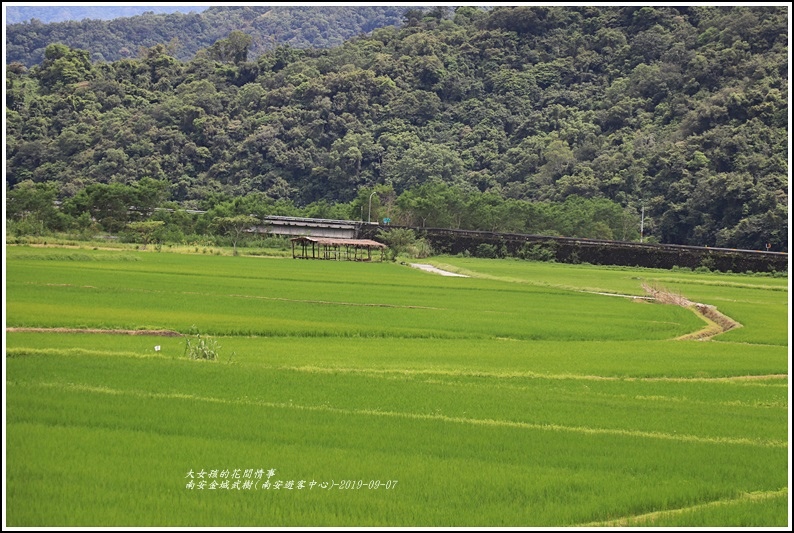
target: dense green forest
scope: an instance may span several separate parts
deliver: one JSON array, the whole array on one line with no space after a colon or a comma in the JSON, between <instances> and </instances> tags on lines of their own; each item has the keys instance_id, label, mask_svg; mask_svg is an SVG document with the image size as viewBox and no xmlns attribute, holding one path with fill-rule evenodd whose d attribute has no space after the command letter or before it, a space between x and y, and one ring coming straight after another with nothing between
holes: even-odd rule
<instances>
[{"instance_id":1,"label":"dense green forest","mask_svg":"<svg viewBox=\"0 0 794 533\"><path fill-rule=\"evenodd\" d=\"M100 5L74 5L58 4L60 5L40 6L36 5L18 6L6 5L5 10L5 24L15 24L28 22L34 19L44 23L54 23L68 21L76 21L86 19L111 20L116 18L136 16L148 12L156 13L191 12L199 12L209 7L200 5L189 6L173 5L125 6L116 4Z\"/></svg>"},{"instance_id":2,"label":"dense green forest","mask_svg":"<svg viewBox=\"0 0 794 533\"><path fill-rule=\"evenodd\" d=\"M6 63L18 62L28 67L42 63L47 45L58 43L88 51L91 61L115 61L138 56L141 47L151 47L161 43L168 44L168 54L180 60L189 60L200 50L227 36L233 30L242 31L253 38L249 50L249 60L280 44L287 44L295 48L339 46L347 39L387 25L400 25L406 7L346 6L217 6L205 8L196 8L194 13L155 13L153 9L142 15L119 18L110 21L94 19L43 24L40 20L6 26Z\"/></svg>"},{"instance_id":3,"label":"dense green forest","mask_svg":"<svg viewBox=\"0 0 794 533\"><path fill-rule=\"evenodd\" d=\"M235 30L183 61L173 56L168 33L138 57L93 63L89 52L59 44L47 45L44 62L29 69L18 63L7 67L7 211L16 223L37 212L35 198L49 197L63 202L59 213L39 214L53 225L104 220L101 210L111 197L143 206L137 215L152 214L147 206L169 201L175 206L215 210L218 216L265 213L360 219L390 217L391 223L622 239L638 239L639 213L644 210L645 235L660 242L786 251L788 243L788 9L784 7L500 7L485 11L472 7L405 11L402 26L381 28L327 49L278 45L252 59L253 37ZM104 229L117 229L127 222L110 219Z\"/></svg>"}]
</instances>

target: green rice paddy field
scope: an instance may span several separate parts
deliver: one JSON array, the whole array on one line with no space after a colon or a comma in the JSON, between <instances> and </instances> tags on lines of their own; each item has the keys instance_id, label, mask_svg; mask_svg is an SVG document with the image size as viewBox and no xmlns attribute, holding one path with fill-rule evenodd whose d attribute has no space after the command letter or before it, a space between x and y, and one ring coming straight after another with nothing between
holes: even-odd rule
<instances>
[{"instance_id":1,"label":"green rice paddy field","mask_svg":"<svg viewBox=\"0 0 794 533\"><path fill-rule=\"evenodd\" d=\"M784 527L790 525L789 428L788 279L448 257L435 257L434 264L472 277L443 277L394 263L361 263L56 248L6 247L6 518L8 526L588 526L739 526ZM644 296L643 283L715 306L744 326L704 341L674 340L708 325L690 309L614 295ZM218 362L185 358L186 336L164 336L163 330L214 338L220 346ZM106 330L160 330L160 336L110 333Z\"/></svg>"}]
</instances>

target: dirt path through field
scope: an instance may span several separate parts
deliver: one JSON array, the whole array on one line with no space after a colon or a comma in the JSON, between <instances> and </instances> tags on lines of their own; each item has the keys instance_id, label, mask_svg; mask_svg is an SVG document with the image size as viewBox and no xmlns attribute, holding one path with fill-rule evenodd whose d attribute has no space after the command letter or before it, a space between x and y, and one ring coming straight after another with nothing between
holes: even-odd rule
<instances>
[{"instance_id":1,"label":"dirt path through field","mask_svg":"<svg viewBox=\"0 0 794 533\"><path fill-rule=\"evenodd\" d=\"M429 272L437 274L444 276L455 277L469 277L469 276L462 274L455 273L440 269L430 264L426 264L410 263L409 265L414 268L420 269Z\"/></svg>"},{"instance_id":2,"label":"dirt path through field","mask_svg":"<svg viewBox=\"0 0 794 533\"><path fill-rule=\"evenodd\" d=\"M699 330L679 337L675 340L708 340L717 335L742 326L742 324L719 312L715 306L691 301L681 296L659 288L643 284L643 288L651 296L642 296L590 291L581 291L605 296L622 297L637 300L650 300L665 304L678 305L690 310L705 322L706 326ZM466 277L470 276L441 269L431 264L409 263L409 266L433 273L445 276Z\"/></svg>"},{"instance_id":3,"label":"dirt path through field","mask_svg":"<svg viewBox=\"0 0 794 533\"><path fill-rule=\"evenodd\" d=\"M742 324L723 314L714 306L701 303L693 302L680 295L669 292L659 288L643 284L643 289L653 296L654 300L660 303L672 304L681 306L690 310L707 323L703 329L677 338L677 340L708 340L717 335L742 326Z\"/></svg>"}]
</instances>

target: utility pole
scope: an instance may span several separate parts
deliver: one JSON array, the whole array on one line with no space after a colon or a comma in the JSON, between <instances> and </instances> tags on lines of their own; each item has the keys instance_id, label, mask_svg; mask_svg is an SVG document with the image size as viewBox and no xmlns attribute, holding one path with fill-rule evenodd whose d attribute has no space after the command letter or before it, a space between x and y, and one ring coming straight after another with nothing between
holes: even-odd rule
<instances>
[{"instance_id":1,"label":"utility pole","mask_svg":"<svg viewBox=\"0 0 794 533\"><path fill-rule=\"evenodd\" d=\"M372 197L376 192L377 191L373 190L369 197L369 204L368 219L368 223L371 223L371 205Z\"/></svg>"}]
</instances>

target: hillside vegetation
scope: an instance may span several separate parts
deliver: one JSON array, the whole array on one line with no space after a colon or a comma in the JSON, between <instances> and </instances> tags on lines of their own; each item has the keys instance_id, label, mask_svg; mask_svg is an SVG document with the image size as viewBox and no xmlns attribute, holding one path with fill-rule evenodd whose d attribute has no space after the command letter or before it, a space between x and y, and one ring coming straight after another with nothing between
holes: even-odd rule
<instances>
[{"instance_id":1,"label":"hillside vegetation","mask_svg":"<svg viewBox=\"0 0 794 533\"><path fill-rule=\"evenodd\" d=\"M48 6L6 6L5 21L7 25L27 23L33 24L37 21L44 23L56 23L70 21L81 21L85 19L111 20L116 18L129 17L148 13L201 12L208 6L195 5L191 6L164 6L160 5L142 6L120 6L116 4L109 5L98 5L80 6L70 5ZM18 32L24 32L24 27L14 29Z\"/></svg>"},{"instance_id":2,"label":"hillside vegetation","mask_svg":"<svg viewBox=\"0 0 794 533\"><path fill-rule=\"evenodd\" d=\"M329 49L278 46L253 57L264 44L243 31L231 31L183 61L166 45L175 34L167 31L138 57L92 64L91 53L59 44L47 45L43 63L29 69L14 63L7 68L7 185L53 183L58 197L65 203L90 186L133 185L146 177L164 185L165 199L206 209L243 195L296 208L322 205L314 213L367 219L367 197L377 190L374 214L407 224L530 232L560 226L537 221L558 206L583 204L590 210L621 213L581 236L634 239L642 208L646 235L670 243L787 251L788 171L787 105L788 95L787 9L783 7L503 7L485 11L469 7L406 11L402 27L384 27Z\"/></svg>"},{"instance_id":3,"label":"hillside vegetation","mask_svg":"<svg viewBox=\"0 0 794 533\"><path fill-rule=\"evenodd\" d=\"M78 8L73 6L47 10L56 14L65 11L64 16L75 13L72 19L43 24L45 8L24 8L35 14L35 21L7 25L6 63L20 62L29 67L43 62L47 45L56 43L87 50L94 61L114 61L137 56L140 48L165 43L170 44L169 53L181 60L190 60L200 48L208 47L234 30L242 31L252 37L251 56L257 56L281 43L300 48L342 45L344 40L382 26L400 24L405 7L361 6L221 6L118 7L100 6ZM105 12L120 13L115 17L107 16Z\"/></svg>"}]
</instances>

